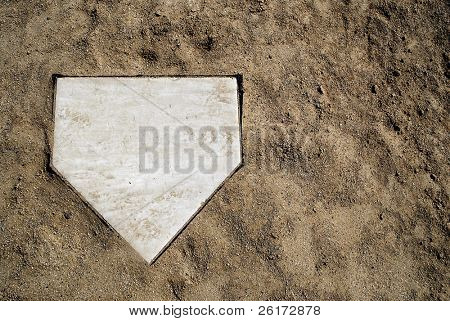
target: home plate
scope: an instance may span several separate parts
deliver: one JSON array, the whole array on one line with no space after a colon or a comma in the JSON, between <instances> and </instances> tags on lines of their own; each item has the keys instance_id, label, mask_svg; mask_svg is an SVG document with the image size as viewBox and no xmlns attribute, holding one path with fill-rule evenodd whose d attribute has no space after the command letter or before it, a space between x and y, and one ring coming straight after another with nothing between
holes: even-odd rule
<instances>
[{"instance_id":1,"label":"home plate","mask_svg":"<svg viewBox=\"0 0 450 321\"><path fill-rule=\"evenodd\" d=\"M237 76L221 77L57 77L55 85L54 120L55 125L52 166L79 194L113 228L148 262L153 262L226 180L241 165L240 102Z\"/></svg>"}]
</instances>

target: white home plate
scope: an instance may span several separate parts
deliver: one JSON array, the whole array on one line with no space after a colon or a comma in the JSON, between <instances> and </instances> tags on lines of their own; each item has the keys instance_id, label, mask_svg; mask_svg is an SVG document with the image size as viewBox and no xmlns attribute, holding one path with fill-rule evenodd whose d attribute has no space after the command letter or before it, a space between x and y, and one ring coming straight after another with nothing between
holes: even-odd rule
<instances>
[{"instance_id":1,"label":"white home plate","mask_svg":"<svg viewBox=\"0 0 450 321\"><path fill-rule=\"evenodd\" d=\"M93 208L149 262L153 261L221 185L224 180L234 172L241 162L240 117L237 79L233 77L196 77L192 78L156 77L58 77L56 81L55 108L55 126L52 165Z\"/></svg>"}]
</instances>

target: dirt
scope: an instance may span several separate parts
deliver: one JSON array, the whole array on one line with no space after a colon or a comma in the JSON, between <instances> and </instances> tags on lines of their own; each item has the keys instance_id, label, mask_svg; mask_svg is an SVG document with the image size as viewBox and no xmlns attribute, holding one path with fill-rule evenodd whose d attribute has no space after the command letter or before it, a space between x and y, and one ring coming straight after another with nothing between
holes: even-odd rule
<instances>
[{"instance_id":1,"label":"dirt","mask_svg":"<svg viewBox=\"0 0 450 321\"><path fill-rule=\"evenodd\" d=\"M449 9L447 1L192 1L2 1L0 5L0 165L0 299L7 300L250 300L449 300L449 151L448 84L450 73L448 34ZM114 231L110 230L48 166L53 136L52 107L52 75L243 75L243 100L244 166L232 177L153 265L146 264Z\"/></svg>"}]
</instances>

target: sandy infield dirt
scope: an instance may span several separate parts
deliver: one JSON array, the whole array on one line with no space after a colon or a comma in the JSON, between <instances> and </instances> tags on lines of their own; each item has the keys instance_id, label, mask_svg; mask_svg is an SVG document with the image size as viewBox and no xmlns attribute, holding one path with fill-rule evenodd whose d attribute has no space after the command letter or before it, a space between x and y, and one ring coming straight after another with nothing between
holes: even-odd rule
<instances>
[{"instance_id":1,"label":"sandy infield dirt","mask_svg":"<svg viewBox=\"0 0 450 321\"><path fill-rule=\"evenodd\" d=\"M449 300L449 126L448 83L450 75L448 32L449 8L446 1L321 1L317 0L299 1L193 1L0 1L0 300L341 300ZM239 74L243 76L243 130L244 166L232 177L152 266L144 262L117 233L108 228L48 166L53 138L52 103L54 74L73 75L218 75Z\"/></svg>"}]
</instances>

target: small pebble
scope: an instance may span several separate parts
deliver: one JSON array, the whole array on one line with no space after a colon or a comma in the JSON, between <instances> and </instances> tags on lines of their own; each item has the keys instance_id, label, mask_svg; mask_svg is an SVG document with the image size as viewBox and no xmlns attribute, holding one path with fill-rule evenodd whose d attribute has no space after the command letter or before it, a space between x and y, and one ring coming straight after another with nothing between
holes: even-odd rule
<instances>
[{"instance_id":1,"label":"small pebble","mask_svg":"<svg viewBox=\"0 0 450 321\"><path fill-rule=\"evenodd\" d=\"M371 86L371 92L374 94L376 94L378 90L378 88L375 84Z\"/></svg>"}]
</instances>

